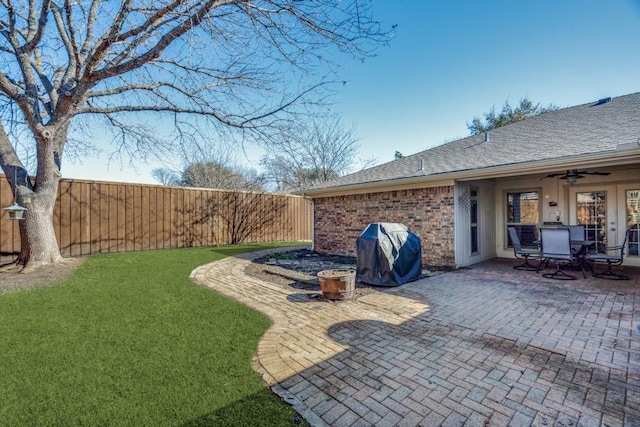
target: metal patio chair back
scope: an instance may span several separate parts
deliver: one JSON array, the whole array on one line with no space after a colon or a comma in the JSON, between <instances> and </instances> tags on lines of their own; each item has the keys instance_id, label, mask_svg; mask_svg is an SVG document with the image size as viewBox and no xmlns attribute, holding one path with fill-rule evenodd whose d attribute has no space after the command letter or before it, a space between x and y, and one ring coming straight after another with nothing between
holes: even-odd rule
<instances>
[{"instance_id":1,"label":"metal patio chair back","mask_svg":"<svg viewBox=\"0 0 640 427\"><path fill-rule=\"evenodd\" d=\"M621 246L607 247L605 249L605 253L601 253L587 254L585 258L592 267L592 276L600 278L615 280L629 280L628 276L617 273L613 270L613 267L622 265L624 261L624 255L628 238L631 231L635 229L635 226L627 229L625 235L623 242ZM606 269L601 272L596 272L596 266L606 264Z\"/></svg>"},{"instance_id":2,"label":"metal patio chair back","mask_svg":"<svg viewBox=\"0 0 640 427\"><path fill-rule=\"evenodd\" d=\"M518 270L535 271L537 270L537 267L533 265L529 262L529 258L540 258L540 252L539 248L524 248L521 243L515 227L508 227L508 231L514 250L514 254L516 258L521 258L525 259L523 263L515 266L513 268Z\"/></svg>"},{"instance_id":3,"label":"metal patio chair back","mask_svg":"<svg viewBox=\"0 0 640 427\"><path fill-rule=\"evenodd\" d=\"M580 241L585 240L585 229L583 225L575 225L573 226L568 226L570 233L570 240L576 241ZM577 252L582 251L582 245L571 245L572 251Z\"/></svg>"},{"instance_id":4,"label":"metal patio chair back","mask_svg":"<svg viewBox=\"0 0 640 427\"><path fill-rule=\"evenodd\" d=\"M555 272L542 274L544 277L561 280L574 280L577 278L559 269L563 265L572 265L573 257L570 240L570 230L567 228L540 228L541 246L541 255L542 261L538 269L538 272L543 263L547 264L551 262L555 264L556 268Z\"/></svg>"}]
</instances>

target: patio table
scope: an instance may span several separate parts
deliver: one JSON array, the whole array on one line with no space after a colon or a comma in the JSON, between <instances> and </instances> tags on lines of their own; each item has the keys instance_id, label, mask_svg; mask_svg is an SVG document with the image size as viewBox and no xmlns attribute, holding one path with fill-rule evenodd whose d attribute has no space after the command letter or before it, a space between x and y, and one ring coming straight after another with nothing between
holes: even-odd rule
<instances>
[{"instance_id":1,"label":"patio table","mask_svg":"<svg viewBox=\"0 0 640 427\"><path fill-rule=\"evenodd\" d=\"M595 240L570 240L570 244L573 246L580 246L580 249L577 253L576 259L577 263L576 265L572 266L571 265L572 269L579 268L585 273L585 268L592 272L593 272L592 267L586 260L585 256L589 247L595 244ZM532 242L538 246L542 243L538 240Z\"/></svg>"},{"instance_id":2,"label":"patio table","mask_svg":"<svg viewBox=\"0 0 640 427\"><path fill-rule=\"evenodd\" d=\"M580 250L576 254L577 266L584 272L586 267L592 273L592 268L590 264L586 260L585 256L589 247L595 244L595 240L572 240L569 242L573 245L580 246Z\"/></svg>"}]
</instances>

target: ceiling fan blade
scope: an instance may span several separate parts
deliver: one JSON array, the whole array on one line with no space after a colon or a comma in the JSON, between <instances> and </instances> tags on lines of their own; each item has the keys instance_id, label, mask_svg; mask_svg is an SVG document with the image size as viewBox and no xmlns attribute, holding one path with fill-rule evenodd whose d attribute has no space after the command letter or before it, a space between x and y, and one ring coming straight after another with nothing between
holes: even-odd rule
<instances>
[{"instance_id":1,"label":"ceiling fan blade","mask_svg":"<svg viewBox=\"0 0 640 427\"><path fill-rule=\"evenodd\" d=\"M539 179L549 178L553 178L557 177L560 179L578 179L583 178L587 175L599 175L606 176L612 174L609 172L587 171L583 171L575 169L570 169L565 172L561 173L555 173L549 174Z\"/></svg>"},{"instance_id":2,"label":"ceiling fan blade","mask_svg":"<svg viewBox=\"0 0 640 427\"><path fill-rule=\"evenodd\" d=\"M611 174L610 172L606 172L588 171L580 171L577 173L581 174L585 174L598 175L606 176Z\"/></svg>"}]
</instances>

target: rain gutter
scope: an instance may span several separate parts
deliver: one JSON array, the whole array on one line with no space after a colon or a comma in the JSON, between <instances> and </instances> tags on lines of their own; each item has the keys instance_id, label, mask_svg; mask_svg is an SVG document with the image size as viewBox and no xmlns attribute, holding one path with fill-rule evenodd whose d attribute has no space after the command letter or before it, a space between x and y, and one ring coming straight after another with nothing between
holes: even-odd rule
<instances>
[{"instance_id":1,"label":"rain gutter","mask_svg":"<svg viewBox=\"0 0 640 427\"><path fill-rule=\"evenodd\" d=\"M332 186L327 188L311 189L296 193L312 198L371 193L409 189L448 186L454 185L456 181L469 181L473 180L503 178L526 175L547 173L565 169L607 167L640 162L640 144L620 144L616 150L603 153L564 157L538 161L497 166L478 169L472 169L427 175L423 175Z\"/></svg>"}]
</instances>

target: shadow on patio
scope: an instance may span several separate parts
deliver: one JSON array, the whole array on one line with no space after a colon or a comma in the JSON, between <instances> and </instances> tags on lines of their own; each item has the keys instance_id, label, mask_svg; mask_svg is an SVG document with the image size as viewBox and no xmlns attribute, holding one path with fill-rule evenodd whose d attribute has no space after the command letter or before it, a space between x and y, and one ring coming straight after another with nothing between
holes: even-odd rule
<instances>
[{"instance_id":1,"label":"shadow on patio","mask_svg":"<svg viewBox=\"0 0 640 427\"><path fill-rule=\"evenodd\" d=\"M399 325L373 321L349 321L337 323L328 329L330 337L348 347L343 353L311 370L315 379L307 379L319 390L337 390L343 400L331 408L334 414L346 409L337 419L328 411L321 416L329 424L343 424L344 417L373 424L441 425L482 425L487 421L491 425L635 425L640 422L640 337L633 331L640 320L640 269L624 269L633 279L623 283L590 278L565 283L546 279L534 273L512 270L512 260L496 260L399 287L394 293L429 304L429 311ZM351 412L363 417L358 420Z\"/></svg>"},{"instance_id":2,"label":"shadow on patio","mask_svg":"<svg viewBox=\"0 0 640 427\"><path fill-rule=\"evenodd\" d=\"M631 281L620 282L591 278L562 282L544 278L540 274L512 269L517 260L496 260L424 279L395 288L383 288L352 301L334 302L311 300L302 304L290 295L296 293L242 275L244 261L236 258L205 266L196 279L269 315L275 323L260 343L254 367L277 392L283 396L314 425L567 425L640 425L640 337L634 330L640 319L640 269L623 269L633 276Z\"/></svg>"}]
</instances>

